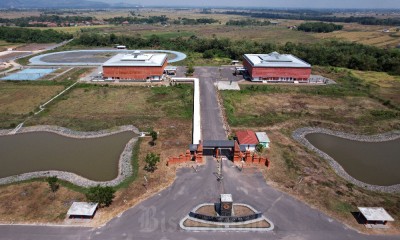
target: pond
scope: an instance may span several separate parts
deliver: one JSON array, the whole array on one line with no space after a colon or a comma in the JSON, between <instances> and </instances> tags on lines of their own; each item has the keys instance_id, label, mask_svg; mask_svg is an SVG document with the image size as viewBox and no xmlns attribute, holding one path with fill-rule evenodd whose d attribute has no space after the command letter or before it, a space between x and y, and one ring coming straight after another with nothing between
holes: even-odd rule
<instances>
[{"instance_id":1,"label":"pond","mask_svg":"<svg viewBox=\"0 0 400 240\"><path fill-rule=\"evenodd\" d=\"M367 142L351 140L323 133L308 133L305 137L310 143L320 150L326 153L342 166L347 173L354 178L365 183L382 186L388 186L400 184L400 139L381 142Z\"/></svg>"},{"instance_id":2,"label":"pond","mask_svg":"<svg viewBox=\"0 0 400 240\"><path fill-rule=\"evenodd\" d=\"M137 135L130 131L126 131L107 136L92 138L76 138L66 137L55 133L45 132L34 132L11 135L0 136L0 178L30 172L56 170L70 172L91 180L98 181L108 181L118 177L119 158L125 147L128 142Z\"/></svg>"}]
</instances>

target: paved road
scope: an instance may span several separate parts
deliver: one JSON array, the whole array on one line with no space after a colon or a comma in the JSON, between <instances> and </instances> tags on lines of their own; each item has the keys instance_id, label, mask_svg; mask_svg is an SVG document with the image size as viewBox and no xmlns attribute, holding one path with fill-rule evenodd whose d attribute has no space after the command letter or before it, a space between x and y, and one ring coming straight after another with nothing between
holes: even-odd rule
<instances>
[{"instance_id":1,"label":"paved road","mask_svg":"<svg viewBox=\"0 0 400 240\"><path fill-rule=\"evenodd\" d=\"M206 165L200 167L198 172L194 172L193 169L180 169L176 180L173 185L153 197L130 209L120 216L115 218L103 227L95 229L81 228L30 226L0 226L0 239L26 239L33 240L38 239L42 240L53 239L97 239L101 240L136 239L164 240L171 239L177 240L213 239L233 240L238 239L282 239L332 240L369 239L398 239L398 236L387 237L381 236L367 236L359 234L336 221L285 194L274 189L266 184L260 172L239 172L230 161L224 161L223 165L224 179L222 184L218 183L213 173L216 169L216 163L213 159L209 158ZM187 232L179 229L179 221L192 209L198 204L206 202L210 203L218 201L219 193L232 193L235 202L241 202L249 204L261 212L275 224L275 230L266 233L248 232Z\"/></svg>"},{"instance_id":2,"label":"paved road","mask_svg":"<svg viewBox=\"0 0 400 240\"><path fill-rule=\"evenodd\" d=\"M222 183L217 182L213 173L216 171L216 163L212 158L208 158L206 165L201 167L199 171L195 172L191 169L181 169L176 180L172 186L114 219L105 226L92 232L91 239L109 240L114 239L193 239L287 239L322 239L326 240L367 239L398 239L395 237L385 237L361 235L336 221L285 194L274 189L266 184L261 173L257 171L243 173L238 171L230 161L224 161L223 165L224 179ZM212 203L217 201L220 193L232 193L235 202L243 202L251 205L261 212L275 224L275 228L272 232L264 233L249 232L245 233L233 232L186 232L179 229L178 223L187 213L197 205L205 202Z\"/></svg>"},{"instance_id":3,"label":"paved road","mask_svg":"<svg viewBox=\"0 0 400 240\"><path fill-rule=\"evenodd\" d=\"M200 95L201 115L202 135L202 139L207 140L226 140L227 138L223 125L222 114L217 101L216 90L214 84L220 77L219 67L196 67L195 69L194 76L199 78L200 86Z\"/></svg>"}]
</instances>

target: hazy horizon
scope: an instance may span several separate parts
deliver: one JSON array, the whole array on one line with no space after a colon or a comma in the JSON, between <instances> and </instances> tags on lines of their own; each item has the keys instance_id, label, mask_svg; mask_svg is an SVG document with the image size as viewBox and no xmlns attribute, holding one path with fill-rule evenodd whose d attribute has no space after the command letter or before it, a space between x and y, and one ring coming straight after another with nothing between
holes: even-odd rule
<instances>
[{"instance_id":1,"label":"hazy horizon","mask_svg":"<svg viewBox=\"0 0 400 240\"><path fill-rule=\"evenodd\" d=\"M117 3L121 2L126 3L139 4L146 7L157 6L163 6L168 7L181 6L204 7L248 7L254 8L258 7L265 8L271 7L272 8L343 8L374 9L400 9L400 0L382 0L378 1L374 0L334 0L336 1L328 0L250 0L246 1L230 0L220 0L216 2L212 2L204 0L196 0L198 1L188 0L184 1L180 0L170 0L167 2L163 0L124 0L126 1L118 0L96 0L108 3Z\"/></svg>"}]
</instances>

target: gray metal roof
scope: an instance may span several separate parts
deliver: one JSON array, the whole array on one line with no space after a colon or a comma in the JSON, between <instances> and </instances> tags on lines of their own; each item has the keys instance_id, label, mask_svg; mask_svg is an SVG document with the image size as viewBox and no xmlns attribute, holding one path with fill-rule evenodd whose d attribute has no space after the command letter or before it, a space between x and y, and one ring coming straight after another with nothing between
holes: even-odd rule
<instances>
[{"instance_id":1,"label":"gray metal roof","mask_svg":"<svg viewBox=\"0 0 400 240\"><path fill-rule=\"evenodd\" d=\"M268 136L265 132L256 132L256 135L260 143L261 142L265 142L269 143L270 141L269 137Z\"/></svg>"},{"instance_id":2,"label":"gray metal roof","mask_svg":"<svg viewBox=\"0 0 400 240\"><path fill-rule=\"evenodd\" d=\"M311 66L310 64L290 54L280 54L277 52L271 52L273 53L265 54L245 54L244 57L252 66L257 67L279 67L300 68L310 68Z\"/></svg>"},{"instance_id":3,"label":"gray metal roof","mask_svg":"<svg viewBox=\"0 0 400 240\"><path fill-rule=\"evenodd\" d=\"M145 66L143 67L150 66L163 66L164 63L167 59L167 54L161 53L157 54L149 53L140 53L134 52L134 54L118 54L113 57L104 63L103 66Z\"/></svg>"},{"instance_id":4,"label":"gray metal roof","mask_svg":"<svg viewBox=\"0 0 400 240\"><path fill-rule=\"evenodd\" d=\"M212 147L229 148L233 148L234 146L234 140L204 140L203 143L203 147L207 148Z\"/></svg>"},{"instance_id":5,"label":"gray metal roof","mask_svg":"<svg viewBox=\"0 0 400 240\"><path fill-rule=\"evenodd\" d=\"M198 144L190 144L189 146L189 150L192 151L196 151L198 146Z\"/></svg>"}]
</instances>

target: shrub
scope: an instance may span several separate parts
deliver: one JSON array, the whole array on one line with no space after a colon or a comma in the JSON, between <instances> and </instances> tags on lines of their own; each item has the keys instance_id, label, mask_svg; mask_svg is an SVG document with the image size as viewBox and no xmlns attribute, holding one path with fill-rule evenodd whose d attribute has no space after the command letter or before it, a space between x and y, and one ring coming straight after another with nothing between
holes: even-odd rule
<instances>
[{"instance_id":1,"label":"shrub","mask_svg":"<svg viewBox=\"0 0 400 240\"><path fill-rule=\"evenodd\" d=\"M86 194L86 197L88 201L93 202L97 202L99 205L99 207L107 206L106 207L110 206L113 200L115 191L112 187L107 186L103 187L99 185L95 186L97 187L91 187Z\"/></svg>"},{"instance_id":2,"label":"shrub","mask_svg":"<svg viewBox=\"0 0 400 240\"><path fill-rule=\"evenodd\" d=\"M47 180L49 186L52 192L55 193L59 188L58 180L57 176L51 176L53 177L48 177Z\"/></svg>"},{"instance_id":3,"label":"shrub","mask_svg":"<svg viewBox=\"0 0 400 240\"><path fill-rule=\"evenodd\" d=\"M144 170L148 171L149 172L154 172L157 168L157 163L160 162L160 157L154 153L148 153L146 156L145 160L146 164L144 168Z\"/></svg>"}]
</instances>

